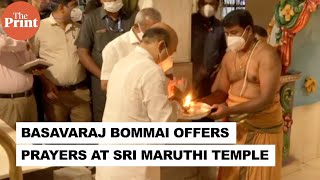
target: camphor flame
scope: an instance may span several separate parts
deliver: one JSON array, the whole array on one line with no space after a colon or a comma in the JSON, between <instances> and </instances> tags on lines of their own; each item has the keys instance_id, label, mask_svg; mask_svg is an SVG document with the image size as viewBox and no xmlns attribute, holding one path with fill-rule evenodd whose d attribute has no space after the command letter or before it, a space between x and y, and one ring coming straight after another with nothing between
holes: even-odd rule
<instances>
[{"instance_id":1,"label":"camphor flame","mask_svg":"<svg viewBox=\"0 0 320 180\"><path fill-rule=\"evenodd\" d=\"M185 99L183 107L184 105L184 108L189 108L191 103L192 96L190 95L191 94L187 95Z\"/></svg>"}]
</instances>

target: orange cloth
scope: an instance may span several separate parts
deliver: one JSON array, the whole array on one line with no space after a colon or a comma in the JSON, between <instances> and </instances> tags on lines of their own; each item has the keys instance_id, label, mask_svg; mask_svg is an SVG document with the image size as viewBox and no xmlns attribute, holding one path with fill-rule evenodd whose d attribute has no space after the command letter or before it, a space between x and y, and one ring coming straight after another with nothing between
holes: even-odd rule
<instances>
[{"instance_id":1,"label":"orange cloth","mask_svg":"<svg viewBox=\"0 0 320 180\"><path fill-rule=\"evenodd\" d=\"M276 167L221 167L219 170L219 175L218 180L281 180L282 154L283 136L282 117L282 113L280 104L277 97L274 104L267 109L261 112L253 114L250 114L247 116L237 124L237 144L260 144L267 145L272 144L276 145ZM248 99L239 96L235 96L229 93L229 97L227 101L228 106L234 106L248 101Z\"/></svg>"}]
</instances>

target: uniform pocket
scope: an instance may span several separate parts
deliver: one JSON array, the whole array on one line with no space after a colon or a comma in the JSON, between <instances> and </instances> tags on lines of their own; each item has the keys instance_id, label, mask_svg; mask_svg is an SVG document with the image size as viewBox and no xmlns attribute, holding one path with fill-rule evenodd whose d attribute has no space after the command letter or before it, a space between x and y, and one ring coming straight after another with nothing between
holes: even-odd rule
<instances>
[{"instance_id":1,"label":"uniform pocket","mask_svg":"<svg viewBox=\"0 0 320 180\"><path fill-rule=\"evenodd\" d=\"M112 35L110 33L106 32L96 32L95 35L95 43L96 49L100 52L102 52L104 48L112 39Z\"/></svg>"},{"instance_id":2,"label":"uniform pocket","mask_svg":"<svg viewBox=\"0 0 320 180\"><path fill-rule=\"evenodd\" d=\"M74 91L74 93L77 98L78 99L85 102L90 102L91 100L90 94L90 90L88 89L76 89L78 90Z\"/></svg>"}]
</instances>

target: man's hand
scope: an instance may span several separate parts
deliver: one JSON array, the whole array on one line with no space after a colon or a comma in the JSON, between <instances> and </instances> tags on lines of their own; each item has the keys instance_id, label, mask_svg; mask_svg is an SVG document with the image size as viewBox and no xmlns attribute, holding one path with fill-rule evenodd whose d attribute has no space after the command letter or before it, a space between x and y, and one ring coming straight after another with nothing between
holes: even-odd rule
<instances>
[{"instance_id":1,"label":"man's hand","mask_svg":"<svg viewBox=\"0 0 320 180\"><path fill-rule=\"evenodd\" d=\"M177 80L178 79L174 78L175 84L175 85L180 91L184 93L186 90L188 85L188 81L186 79L182 78Z\"/></svg>"},{"instance_id":2,"label":"man's hand","mask_svg":"<svg viewBox=\"0 0 320 180\"><path fill-rule=\"evenodd\" d=\"M80 59L80 63L92 74L97 78L100 79L101 74L101 70L99 66L96 63L92 57L91 54L90 50L85 48L78 48L78 52Z\"/></svg>"},{"instance_id":3,"label":"man's hand","mask_svg":"<svg viewBox=\"0 0 320 180\"><path fill-rule=\"evenodd\" d=\"M101 89L105 91L107 91L108 81L109 80L101 80Z\"/></svg>"},{"instance_id":4,"label":"man's hand","mask_svg":"<svg viewBox=\"0 0 320 180\"><path fill-rule=\"evenodd\" d=\"M170 98L172 96L176 93L174 92L179 92L183 94L184 94L187 88L188 83L187 80L186 80L182 78L183 79L179 79L177 80L174 76L173 80L170 80L168 84L168 93Z\"/></svg>"},{"instance_id":5,"label":"man's hand","mask_svg":"<svg viewBox=\"0 0 320 180\"><path fill-rule=\"evenodd\" d=\"M183 98L186 96L187 82L185 79L181 79L177 80L175 77L173 80L169 81L168 86L168 94L170 99L172 99L176 100L180 102L182 102Z\"/></svg>"},{"instance_id":6,"label":"man's hand","mask_svg":"<svg viewBox=\"0 0 320 180\"><path fill-rule=\"evenodd\" d=\"M211 107L213 111L214 109L215 111L209 115L210 118L215 119L219 119L227 117L229 114L229 108L224 104L215 104Z\"/></svg>"},{"instance_id":7,"label":"man's hand","mask_svg":"<svg viewBox=\"0 0 320 180\"><path fill-rule=\"evenodd\" d=\"M39 76L43 74L44 73L44 69L34 69L36 70L32 70L32 74L36 76Z\"/></svg>"},{"instance_id":8,"label":"man's hand","mask_svg":"<svg viewBox=\"0 0 320 180\"><path fill-rule=\"evenodd\" d=\"M50 85L46 86L45 94L46 98L48 98L50 100L54 101L59 99L58 96L58 91L56 87L56 86L51 83Z\"/></svg>"},{"instance_id":9,"label":"man's hand","mask_svg":"<svg viewBox=\"0 0 320 180\"><path fill-rule=\"evenodd\" d=\"M54 84L44 77L41 78L43 85L44 89L43 87L44 98L45 98L50 101L57 101L59 99L58 96L58 90L56 86Z\"/></svg>"}]
</instances>

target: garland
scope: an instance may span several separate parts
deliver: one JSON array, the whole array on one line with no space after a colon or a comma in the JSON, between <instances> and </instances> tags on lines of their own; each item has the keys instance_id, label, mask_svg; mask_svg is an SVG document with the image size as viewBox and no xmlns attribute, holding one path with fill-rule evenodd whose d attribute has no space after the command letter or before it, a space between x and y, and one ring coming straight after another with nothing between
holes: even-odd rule
<instances>
[{"instance_id":1,"label":"garland","mask_svg":"<svg viewBox=\"0 0 320 180\"><path fill-rule=\"evenodd\" d=\"M276 5L275 10L275 20L277 24L278 27L281 27L279 31L276 34L276 41L279 45L280 44L282 36L282 32L281 28L288 29L290 29L294 27L297 23L300 15L302 11L304 6L305 0L280 0L280 2Z\"/></svg>"},{"instance_id":2,"label":"garland","mask_svg":"<svg viewBox=\"0 0 320 180\"><path fill-rule=\"evenodd\" d=\"M317 8L320 4L320 0L280 0L278 4L276 5L275 10L274 20L280 30L276 34L276 42L280 48L281 58L283 66L283 72L286 73L291 63L292 55L292 47L293 41L295 34L301 31L307 24L310 17L313 12L317 10Z\"/></svg>"}]
</instances>

